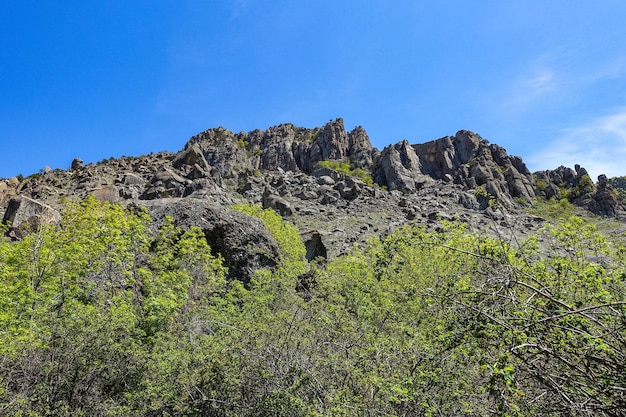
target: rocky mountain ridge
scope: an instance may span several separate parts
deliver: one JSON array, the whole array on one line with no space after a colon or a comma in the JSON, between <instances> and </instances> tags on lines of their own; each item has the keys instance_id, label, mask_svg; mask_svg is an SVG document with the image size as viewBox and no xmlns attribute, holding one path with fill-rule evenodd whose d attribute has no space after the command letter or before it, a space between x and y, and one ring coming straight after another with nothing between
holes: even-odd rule
<instances>
[{"instance_id":1,"label":"rocky mountain ridge","mask_svg":"<svg viewBox=\"0 0 626 417\"><path fill-rule=\"evenodd\" d=\"M245 252L229 251L233 247L245 248L251 241L270 254L277 248L252 220L230 214L229 207L237 203L257 203L275 210L298 226L312 252L338 256L373 235L382 236L407 223L423 223L435 229L445 220L460 220L477 229L489 227L496 233L506 236L538 228L542 221L521 209L539 196L547 198L566 198L595 213L607 216L621 216L626 207L603 175L595 185L582 166L531 173L520 157L508 155L504 148L488 142L475 133L463 130L455 134L424 143L411 145L406 140L379 150L373 147L365 130L359 126L347 132L341 118L320 127L309 129L287 124L249 132L234 133L221 127L207 130L191 138L178 153L163 152L136 157L125 157L84 165L80 159L74 159L71 170L47 170L31 176L0 181L0 209L4 213L3 222L11 225L10 235L17 239L41 221L56 219L59 207L68 199L94 197L100 200L146 207L153 217L163 219L168 212L182 228L199 223L221 252L227 253L239 274L249 275L255 266L270 265L272 256L245 261Z\"/></svg>"}]
</instances>

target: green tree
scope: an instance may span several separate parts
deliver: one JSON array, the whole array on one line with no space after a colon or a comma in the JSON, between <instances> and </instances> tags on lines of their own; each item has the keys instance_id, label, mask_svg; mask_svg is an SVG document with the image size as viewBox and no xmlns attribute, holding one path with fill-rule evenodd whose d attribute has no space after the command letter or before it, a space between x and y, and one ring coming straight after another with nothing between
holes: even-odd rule
<instances>
[{"instance_id":1,"label":"green tree","mask_svg":"<svg viewBox=\"0 0 626 417\"><path fill-rule=\"evenodd\" d=\"M149 218L143 213L134 213L120 206L88 200L67 205L59 224L44 225L21 241L12 243L3 240L0 246L0 300L0 376L2 383L0 412L5 415L125 415L135 411L142 414L141 402L131 400L148 396L150 392L144 384L153 369L156 347L163 344L162 339L187 336L196 316L195 310L202 297L223 293L224 270L219 259L213 258L201 233L194 229L176 238L172 236L171 226L166 225L157 238L152 238L147 228ZM166 255L161 245L165 236L172 237L170 250L175 256ZM159 386L168 387L173 383L162 368ZM174 358L178 352L170 352Z\"/></svg>"}]
</instances>

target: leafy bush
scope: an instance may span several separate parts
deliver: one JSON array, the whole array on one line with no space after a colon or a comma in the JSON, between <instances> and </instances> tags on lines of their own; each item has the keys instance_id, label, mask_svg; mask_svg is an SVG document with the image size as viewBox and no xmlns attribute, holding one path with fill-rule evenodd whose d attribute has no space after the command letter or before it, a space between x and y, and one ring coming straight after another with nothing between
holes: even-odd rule
<instances>
[{"instance_id":1,"label":"leafy bush","mask_svg":"<svg viewBox=\"0 0 626 417\"><path fill-rule=\"evenodd\" d=\"M548 200L543 197L538 197L532 202L532 206L529 211L535 215L554 220L563 220L568 218L573 215L575 210L574 206L566 197L559 200L555 198Z\"/></svg>"},{"instance_id":2,"label":"leafy bush","mask_svg":"<svg viewBox=\"0 0 626 417\"><path fill-rule=\"evenodd\" d=\"M608 179L609 184L611 185L618 194L622 200L626 200L626 177L622 176L623 177L615 177Z\"/></svg>"},{"instance_id":3,"label":"leafy bush","mask_svg":"<svg viewBox=\"0 0 626 417\"><path fill-rule=\"evenodd\" d=\"M353 168L349 160L325 160L319 162L319 165L326 168L348 175L353 176L358 178L362 181L369 186L373 186L374 183L371 174L360 168Z\"/></svg>"},{"instance_id":4,"label":"leafy bush","mask_svg":"<svg viewBox=\"0 0 626 417\"><path fill-rule=\"evenodd\" d=\"M283 259L276 271L262 271L248 290L239 281L225 282L222 260L212 254L201 231L195 228L183 233L168 222L154 235L148 231L148 215L91 199L66 207L60 225L45 225L19 243L0 239L0 414L12 416L169 416L373 416L484 415L620 416L625 408L626 364L626 244L613 234L609 239L579 217L567 217L515 248L506 242L476 234L459 225L447 224L444 233L432 233L418 227L404 227L315 269L307 297L297 292L295 282L306 267L304 252L297 230L272 211L249 205L236 207L263 220L281 247Z\"/></svg>"},{"instance_id":5,"label":"leafy bush","mask_svg":"<svg viewBox=\"0 0 626 417\"><path fill-rule=\"evenodd\" d=\"M535 178L536 189L541 192L545 191L547 188L547 183L545 180L541 179Z\"/></svg>"},{"instance_id":6,"label":"leafy bush","mask_svg":"<svg viewBox=\"0 0 626 417\"><path fill-rule=\"evenodd\" d=\"M261 219L278 244L283 256L282 262L289 265L290 268L294 268L299 273L303 272L305 262L304 258L306 251L302 239L298 230L293 224L283 221L282 217L272 209L263 209L260 205L248 204L239 204L232 207L233 209L257 218Z\"/></svg>"},{"instance_id":7,"label":"leafy bush","mask_svg":"<svg viewBox=\"0 0 626 417\"><path fill-rule=\"evenodd\" d=\"M577 185L567 190L567 198L572 201L579 197L589 193L593 192L594 188L594 184L588 174L584 174L580 179Z\"/></svg>"},{"instance_id":8,"label":"leafy bush","mask_svg":"<svg viewBox=\"0 0 626 417\"><path fill-rule=\"evenodd\" d=\"M172 337L185 339L194 324L199 308L224 291L224 270L219 259L212 256L201 231L194 229L182 234L168 224L154 239L147 230L149 219L144 213L135 214L119 206L100 203L91 198L81 203L71 204L64 210L62 223L55 225L46 225L20 242L0 242L0 403L0 415L127 415L132 410L157 410L156 404L143 403L151 388L143 385L158 363L165 378L157 382L164 390L179 382L169 380L169 357L180 352L164 351L161 345Z\"/></svg>"}]
</instances>

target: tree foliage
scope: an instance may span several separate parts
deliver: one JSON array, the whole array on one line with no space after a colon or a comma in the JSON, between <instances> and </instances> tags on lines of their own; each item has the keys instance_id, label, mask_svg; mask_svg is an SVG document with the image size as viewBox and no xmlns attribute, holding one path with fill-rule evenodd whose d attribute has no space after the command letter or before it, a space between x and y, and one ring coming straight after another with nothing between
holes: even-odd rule
<instances>
[{"instance_id":1,"label":"tree foliage","mask_svg":"<svg viewBox=\"0 0 626 417\"><path fill-rule=\"evenodd\" d=\"M156 234L149 231L147 214L91 200L67 206L59 224L45 225L19 242L0 241L0 414L14 416L344 416L429 416L452 415L481 416L622 416L626 407L626 327L625 272L626 244L603 235L583 220L572 216L516 247L451 224L440 234L408 226L322 265L305 265L303 244L294 226L283 222L276 213L253 206L239 206L241 211L262 219L281 247L282 259L277 269L260 271L247 288L237 281L226 282L223 261L212 253L201 230L195 228L183 233L167 221ZM305 295L298 282L304 273L313 277Z\"/></svg>"},{"instance_id":2,"label":"tree foliage","mask_svg":"<svg viewBox=\"0 0 626 417\"><path fill-rule=\"evenodd\" d=\"M361 168L353 167L351 162L346 159L343 160L324 160L318 162L319 166L333 170L340 173L359 178L362 181L367 185L371 186L375 185L371 174Z\"/></svg>"}]
</instances>

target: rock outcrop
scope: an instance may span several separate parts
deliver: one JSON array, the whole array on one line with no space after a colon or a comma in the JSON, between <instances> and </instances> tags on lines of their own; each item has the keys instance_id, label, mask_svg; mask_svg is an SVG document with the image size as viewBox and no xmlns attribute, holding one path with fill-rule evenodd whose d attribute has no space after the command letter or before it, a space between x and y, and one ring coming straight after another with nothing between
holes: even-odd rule
<instances>
[{"instance_id":1,"label":"rock outcrop","mask_svg":"<svg viewBox=\"0 0 626 417\"><path fill-rule=\"evenodd\" d=\"M605 174L599 175L597 184L593 183L586 169L576 164L573 169L561 166L553 170L541 171L534 174L537 184L538 194L548 199L566 199L596 214L606 216L622 216L626 210L626 205L613 188Z\"/></svg>"},{"instance_id":2,"label":"rock outcrop","mask_svg":"<svg viewBox=\"0 0 626 417\"><path fill-rule=\"evenodd\" d=\"M248 133L234 133L221 127L205 131L191 138L185 148L185 152L194 147L200 149L210 166L216 168L223 178L237 178L240 174L257 170L265 170L274 171L280 168L284 171L299 171L310 175L317 167L317 162L324 160L339 160L348 159L357 167L371 168L376 149L372 148L369 138L362 127L356 127L352 132L346 132L342 118L330 122L322 128L309 129L296 127L292 124L285 124L269 128L265 131L255 130Z\"/></svg>"},{"instance_id":3,"label":"rock outcrop","mask_svg":"<svg viewBox=\"0 0 626 417\"><path fill-rule=\"evenodd\" d=\"M515 197L530 202L535 196L533 176L519 157L510 157L502 147L495 145L489 145L478 135L472 132L461 130L452 137L448 136L423 144L411 145L406 141L384 148L374 172L375 181L391 190L397 190L409 193L421 188L430 181L435 180L460 184L467 189L479 190L479 194L485 192L506 207L513 207Z\"/></svg>"},{"instance_id":4,"label":"rock outcrop","mask_svg":"<svg viewBox=\"0 0 626 417\"><path fill-rule=\"evenodd\" d=\"M508 155L504 148L488 142L475 133L464 130L426 143L412 144L405 140L380 150L373 147L365 130L359 126L346 132L342 118L311 129L284 124L263 130L235 133L221 127L207 130L191 138L178 153L163 152L135 157L125 157L86 164L76 158L70 170L46 170L28 177L0 181L0 203L5 210L5 223L13 222L13 236L20 238L15 228L28 217L25 209L35 211L42 207L59 208L66 199L80 199L90 196L105 201L145 206L159 222L169 213L180 227L200 226L211 243L225 259L233 279L249 280L255 269L273 266L276 246L260 223L226 209L233 204L248 202L274 209L299 227L300 231L316 230L307 240L307 258L334 257L347 252L354 244L362 244L371 236L383 236L408 223L423 224L439 231L443 220L461 220L476 229L484 229L488 223L501 236L538 228L541 222L519 209L538 195L547 198L567 198L598 214L615 215L624 209L623 204L605 180L594 186L583 167L565 168L531 174L521 158ZM20 198L26 205L16 212L14 198ZM234 247L258 247L260 251L235 250Z\"/></svg>"},{"instance_id":5,"label":"rock outcrop","mask_svg":"<svg viewBox=\"0 0 626 417\"><path fill-rule=\"evenodd\" d=\"M42 224L60 220L60 216L59 212L48 205L25 196L18 196L9 201L3 217L2 223L9 226L9 237L16 239L21 239L24 235L33 231Z\"/></svg>"},{"instance_id":6,"label":"rock outcrop","mask_svg":"<svg viewBox=\"0 0 626 417\"><path fill-rule=\"evenodd\" d=\"M621 198L608 181L606 175L602 174L598 176L598 182L595 191L591 196L587 195L582 197L579 205L581 205L594 213L605 216L615 216L619 215L623 216L626 211L626 206Z\"/></svg>"},{"instance_id":7,"label":"rock outcrop","mask_svg":"<svg viewBox=\"0 0 626 417\"><path fill-rule=\"evenodd\" d=\"M160 199L136 202L139 207L145 207L154 221L152 226L156 229L164 223L166 216L171 216L174 221L174 225L184 231L193 226L197 226L202 229L209 245L216 256L221 255L224 259L224 265L228 267L228 279L237 279L247 284L257 270L263 268L274 268L277 264L279 257L279 250L275 241L261 221L240 212L217 206L206 200L187 198L175 199L165 198Z\"/></svg>"}]
</instances>

